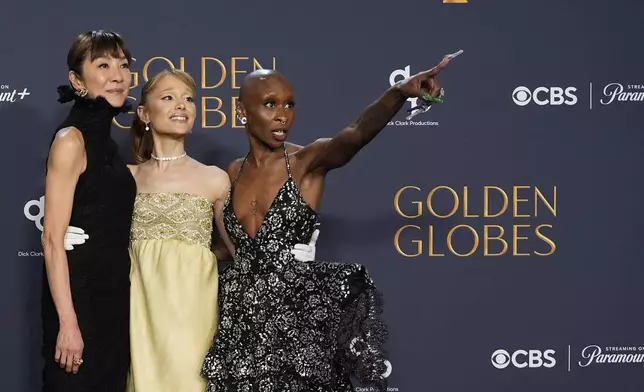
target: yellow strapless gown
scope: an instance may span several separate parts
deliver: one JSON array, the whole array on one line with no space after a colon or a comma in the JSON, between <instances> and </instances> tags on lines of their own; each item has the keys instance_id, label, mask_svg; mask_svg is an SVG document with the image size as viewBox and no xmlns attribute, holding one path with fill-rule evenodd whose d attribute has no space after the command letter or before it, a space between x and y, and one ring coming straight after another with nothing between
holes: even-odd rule
<instances>
[{"instance_id":1,"label":"yellow strapless gown","mask_svg":"<svg viewBox=\"0 0 644 392\"><path fill-rule=\"evenodd\" d=\"M218 319L218 270L216 256L210 251L213 217L213 206L205 197L185 193L139 193L135 201L130 238L131 275L130 313L131 364L127 392L205 392L206 384L200 375L202 365L217 329Z\"/></svg>"}]
</instances>

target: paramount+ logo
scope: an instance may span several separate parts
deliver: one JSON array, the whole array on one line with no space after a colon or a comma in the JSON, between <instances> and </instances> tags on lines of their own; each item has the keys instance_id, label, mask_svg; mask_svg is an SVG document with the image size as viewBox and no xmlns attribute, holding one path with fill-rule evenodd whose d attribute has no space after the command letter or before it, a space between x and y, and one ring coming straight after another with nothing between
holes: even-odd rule
<instances>
[{"instance_id":1,"label":"paramount+ logo","mask_svg":"<svg viewBox=\"0 0 644 392\"><path fill-rule=\"evenodd\" d=\"M512 93L512 99L516 105L524 107L531 104L535 104L539 106L559 106L563 105L570 106L575 106L578 102L577 91L577 87L564 87L554 86L546 87L542 86L534 88L530 88L525 86L519 86L514 89Z\"/></svg>"},{"instance_id":2,"label":"paramount+ logo","mask_svg":"<svg viewBox=\"0 0 644 392\"><path fill-rule=\"evenodd\" d=\"M556 365L555 350L551 349L541 350L534 349L526 350L520 349L511 353L503 349L498 349L491 355L491 362L494 367L498 369L504 369L510 367L519 369L530 368L552 368Z\"/></svg>"}]
</instances>

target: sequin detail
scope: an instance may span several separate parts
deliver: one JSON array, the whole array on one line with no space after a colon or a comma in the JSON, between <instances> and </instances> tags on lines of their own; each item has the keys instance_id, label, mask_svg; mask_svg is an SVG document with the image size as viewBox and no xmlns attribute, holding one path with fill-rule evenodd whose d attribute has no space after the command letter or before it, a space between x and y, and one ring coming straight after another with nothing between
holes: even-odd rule
<instances>
[{"instance_id":1,"label":"sequin detail","mask_svg":"<svg viewBox=\"0 0 644 392\"><path fill-rule=\"evenodd\" d=\"M354 391L350 377L355 377L372 391L386 391L387 383L384 377L386 353L383 347L387 339L387 329L381 318L382 298L365 268L357 264L321 262L298 262L289 251L295 244L308 242L318 222L318 214L307 205L291 175L288 156L284 153L289 177L278 193L255 237L248 235L235 215L232 204L232 192L245 162L233 182L224 206L223 217L226 230L236 249L236 261L220 274L220 321L219 330L202 368L202 375L208 379L208 392L234 391L259 392L345 392Z\"/></svg>"},{"instance_id":2,"label":"sequin detail","mask_svg":"<svg viewBox=\"0 0 644 392\"><path fill-rule=\"evenodd\" d=\"M139 193L136 197L130 235L130 239L133 243L139 240L163 240L174 239L200 245L210 249L213 226L213 206L205 197L188 193Z\"/></svg>"}]
</instances>

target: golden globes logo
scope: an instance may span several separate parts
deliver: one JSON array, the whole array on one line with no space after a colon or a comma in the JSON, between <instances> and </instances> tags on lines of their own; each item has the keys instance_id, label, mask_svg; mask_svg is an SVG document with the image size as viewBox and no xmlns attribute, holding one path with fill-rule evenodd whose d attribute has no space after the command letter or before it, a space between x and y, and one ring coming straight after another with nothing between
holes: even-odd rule
<instances>
[{"instance_id":1,"label":"golden globes logo","mask_svg":"<svg viewBox=\"0 0 644 392\"><path fill-rule=\"evenodd\" d=\"M174 57L154 56L145 61L141 69L137 71L133 70L131 91L141 86L157 73L167 68L178 68L191 74L195 80L201 98L195 102L201 118L201 127L205 129L214 128L220 128L228 125L232 128L244 128L238 122L235 114L238 92L242 80L246 74L258 69L275 69L276 61L275 57L260 60L253 57L232 57L223 59L212 57L204 57L192 59L186 59L186 57ZM118 128L129 129L132 119L126 121L115 118L114 123ZM136 106L137 97L129 96L132 105ZM128 113L134 115L134 110Z\"/></svg>"},{"instance_id":2,"label":"golden globes logo","mask_svg":"<svg viewBox=\"0 0 644 392\"><path fill-rule=\"evenodd\" d=\"M556 218L557 202L556 186L546 192L535 186L513 186L510 190L495 186L485 186L481 189L472 190L466 186L458 190L448 186L438 186L425 193L418 186L404 186L397 191L394 198L394 208L397 214L409 222L396 231L393 240L395 249L403 256L412 258L424 255L432 257L440 257L449 254L461 257L482 255L487 257L508 255L517 256L552 256L557 246L552 238L552 221ZM431 219L431 224L423 227L418 222Z\"/></svg>"}]
</instances>

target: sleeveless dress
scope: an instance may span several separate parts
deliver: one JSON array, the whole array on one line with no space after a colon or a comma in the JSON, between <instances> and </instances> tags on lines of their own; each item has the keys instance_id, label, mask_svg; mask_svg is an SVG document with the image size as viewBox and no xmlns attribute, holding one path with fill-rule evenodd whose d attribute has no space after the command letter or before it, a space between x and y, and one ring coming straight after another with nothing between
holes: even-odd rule
<instances>
[{"instance_id":1,"label":"sleeveless dress","mask_svg":"<svg viewBox=\"0 0 644 392\"><path fill-rule=\"evenodd\" d=\"M363 385L371 386L370 391L385 391L387 385L383 375L387 368L383 346L387 338L387 330L381 318L381 297L365 268L356 264L320 262L298 262L290 252L294 244L308 242L318 222L318 214L306 204L292 178L288 154L284 151L288 178L276 196L256 235L252 237L245 231L235 214L232 203L234 188L248 157L243 162L230 190L224 206L223 215L226 230L236 249L236 261L220 274L220 321L219 330L203 364L202 375L208 379L208 391L283 392L343 392L356 391L349 378L354 375Z\"/></svg>"},{"instance_id":2,"label":"sleeveless dress","mask_svg":"<svg viewBox=\"0 0 644 392\"><path fill-rule=\"evenodd\" d=\"M127 392L204 392L206 386L205 381L200 375L201 366L217 328L218 267L216 258L210 250L213 219L213 206L206 198L188 193L139 193L136 197L131 233L130 255L132 260L131 283L131 348L132 362Z\"/></svg>"},{"instance_id":3,"label":"sleeveless dress","mask_svg":"<svg viewBox=\"0 0 644 392\"><path fill-rule=\"evenodd\" d=\"M85 244L67 252L71 293L74 307L84 345L83 362L77 374L67 373L54 359L59 326L59 319L51 294L45 269L43 276L42 299L42 320L43 336L42 355L45 362L43 374L43 392L121 392L125 389L129 364L129 282L130 260L128 253L129 232L136 189L136 184L129 170L119 154L117 145L110 135L112 118L128 108L113 108L103 97L95 99L77 98L68 116L56 130L72 126L78 129L83 135L87 161L86 170L81 174L75 189L70 225L83 228L92 239Z\"/></svg>"}]
</instances>

